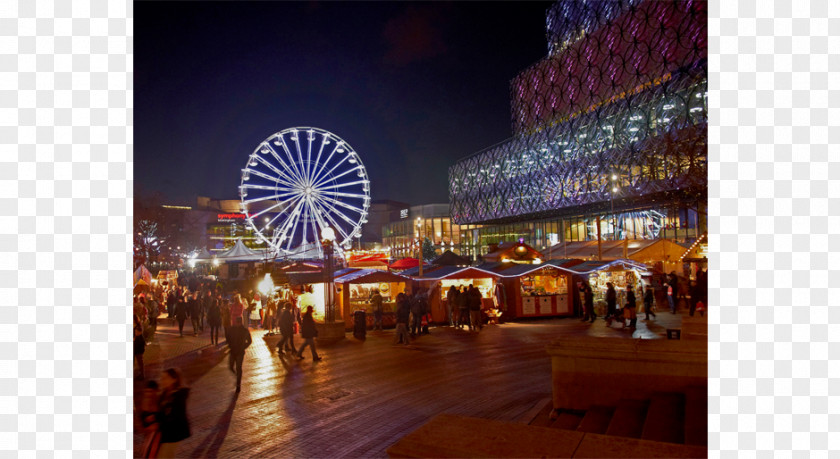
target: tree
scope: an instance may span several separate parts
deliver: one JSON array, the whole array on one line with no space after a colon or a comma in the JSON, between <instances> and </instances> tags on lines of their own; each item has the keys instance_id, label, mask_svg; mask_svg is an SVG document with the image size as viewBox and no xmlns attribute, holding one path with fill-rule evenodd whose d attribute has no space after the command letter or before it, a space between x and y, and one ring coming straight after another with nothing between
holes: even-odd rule
<instances>
[{"instance_id":1,"label":"tree","mask_svg":"<svg viewBox=\"0 0 840 459\"><path fill-rule=\"evenodd\" d=\"M145 261L151 260L161 254L162 250L168 241L160 229L158 222L147 219L143 219L136 222L134 230L134 250L135 258Z\"/></svg>"},{"instance_id":2,"label":"tree","mask_svg":"<svg viewBox=\"0 0 840 459\"><path fill-rule=\"evenodd\" d=\"M436 255L434 246L432 242L429 237L425 237L422 244L422 257L424 261L429 261L435 258Z\"/></svg>"}]
</instances>

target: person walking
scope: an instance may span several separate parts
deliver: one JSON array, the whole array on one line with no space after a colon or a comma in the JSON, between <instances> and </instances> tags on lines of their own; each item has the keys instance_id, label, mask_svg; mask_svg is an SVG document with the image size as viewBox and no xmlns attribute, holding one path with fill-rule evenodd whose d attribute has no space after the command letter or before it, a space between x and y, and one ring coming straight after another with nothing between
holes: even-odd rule
<instances>
[{"instance_id":1,"label":"person walking","mask_svg":"<svg viewBox=\"0 0 840 459\"><path fill-rule=\"evenodd\" d=\"M188 307L188 314L190 318L194 336L198 336L197 335L199 331L200 311L200 301L198 297L198 292L196 291L191 294L187 303Z\"/></svg>"},{"instance_id":2,"label":"person walking","mask_svg":"<svg viewBox=\"0 0 840 459\"><path fill-rule=\"evenodd\" d=\"M458 313L459 315L457 327L462 330L465 324L469 327L469 296L468 291L466 286L463 286L461 290L456 298L456 302L458 306Z\"/></svg>"},{"instance_id":3,"label":"person walking","mask_svg":"<svg viewBox=\"0 0 840 459\"><path fill-rule=\"evenodd\" d=\"M653 289L650 285L646 286L643 299L644 301L645 321L649 321L649 315L652 315L655 320L656 316L652 311L653 304L654 300L654 296Z\"/></svg>"},{"instance_id":4,"label":"person walking","mask_svg":"<svg viewBox=\"0 0 840 459\"><path fill-rule=\"evenodd\" d=\"M595 321L594 302L594 296L591 287L588 283L583 283L584 309L584 317L583 321L589 320L591 324Z\"/></svg>"},{"instance_id":5,"label":"person walking","mask_svg":"<svg viewBox=\"0 0 840 459\"><path fill-rule=\"evenodd\" d=\"M479 290L471 284L470 284L468 292L468 303L470 319L469 322L469 327L470 331L477 331L482 328L481 319L481 314L482 298Z\"/></svg>"},{"instance_id":6,"label":"person walking","mask_svg":"<svg viewBox=\"0 0 840 459\"><path fill-rule=\"evenodd\" d=\"M373 293L369 301L370 301L371 307L373 311L374 319L374 325L373 330L383 330L382 326L383 308L382 304L383 300L378 288L374 288Z\"/></svg>"},{"instance_id":7,"label":"person walking","mask_svg":"<svg viewBox=\"0 0 840 459\"><path fill-rule=\"evenodd\" d=\"M406 295L403 293L397 294L396 303L396 328L394 344L398 344L401 342L405 345L409 345L409 338L408 327L410 311L410 307L408 303Z\"/></svg>"},{"instance_id":8,"label":"person walking","mask_svg":"<svg viewBox=\"0 0 840 459\"><path fill-rule=\"evenodd\" d=\"M188 316L188 312L187 303L185 302L185 298L181 297L177 301L175 305L175 317L177 321L180 337L183 337L183 332L184 324Z\"/></svg>"},{"instance_id":9,"label":"person walking","mask_svg":"<svg viewBox=\"0 0 840 459\"><path fill-rule=\"evenodd\" d=\"M617 293L614 286L611 282L607 282L606 302L607 308L605 319L607 319L614 316L617 311L616 309Z\"/></svg>"},{"instance_id":10,"label":"person walking","mask_svg":"<svg viewBox=\"0 0 840 459\"><path fill-rule=\"evenodd\" d=\"M457 312L456 300L458 292L453 284L448 291L446 296L447 302L447 318L450 326L454 326L455 321L453 315L453 310Z\"/></svg>"},{"instance_id":11,"label":"person walking","mask_svg":"<svg viewBox=\"0 0 840 459\"><path fill-rule=\"evenodd\" d=\"M245 352L252 342L251 336L249 330L242 325L241 318L236 318L236 324L231 327L229 331L229 339L228 344L230 349L229 362L229 368L236 376L236 391L239 392L240 388L243 370L243 364Z\"/></svg>"},{"instance_id":12,"label":"person walking","mask_svg":"<svg viewBox=\"0 0 840 459\"><path fill-rule=\"evenodd\" d=\"M306 311L302 318L301 331L301 335L304 341L297 353L297 358L300 360L304 359L302 352L309 345L313 361L320 361L322 358L318 356L315 343L315 339L318 335L313 316L313 307L308 305Z\"/></svg>"},{"instance_id":13,"label":"person walking","mask_svg":"<svg viewBox=\"0 0 840 459\"><path fill-rule=\"evenodd\" d=\"M239 293L235 293L231 302L230 307L231 322L228 323L229 326L233 326L235 318L240 318L244 320L243 316L243 312L245 308L244 301Z\"/></svg>"},{"instance_id":14,"label":"person walking","mask_svg":"<svg viewBox=\"0 0 840 459\"><path fill-rule=\"evenodd\" d=\"M160 379L160 384L162 389L157 417L157 421L161 432L160 445L157 458L177 458L177 445L183 440L191 436L186 404L189 393L189 388L183 386L180 372L174 368L168 368L163 373Z\"/></svg>"},{"instance_id":15,"label":"person walking","mask_svg":"<svg viewBox=\"0 0 840 459\"><path fill-rule=\"evenodd\" d=\"M143 334L143 325L142 321L138 315L134 313L134 325L133 330L134 334L133 343L133 351L134 359L137 363L139 367L139 379L145 379L144 372L144 356L146 344L145 338Z\"/></svg>"},{"instance_id":16,"label":"person walking","mask_svg":"<svg viewBox=\"0 0 840 459\"><path fill-rule=\"evenodd\" d=\"M228 340L228 335L231 324L231 314L230 299L222 299L220 294L219 299L221 303L220 312L221 318L221 322L223 329L224 334L227 344Z\"/></svg>"},{"instance_id":17,"label":"person walking","mask_svg":"<svg viewBox=\"0 0 840 459\"><path fill-rule=\"evenodd\" d=\"M222 299L218 298L211 298L209 304L207 312L207 321L210 331L211 344L215 344L218 345L218 337L219 331L222 321L220 303Z\"/></svg>"},{"instance_id":18,"label":"person walking","mask_svg":"<svg viewBox=\"0 0 840 459\"><path fill-rule=\"evenodd\" d=\"M636 308L636 296L632 285L628 283L626 290L626 296L627 304L626 308L629 309L630 328L635 328L637 319Z\"/></svg>"},{"instance_id":19,"label":"person walking","mask_svg":"<svg viewBox=\"0 0 840 459\"><path fill-rule=\"evenodd\" d=\"M160 402L160 393L158 383L152 379L146 382L140 403L140 408L139 412L140 422L144 435L144 440L142 450L142 458L154 458L158 457L160 445L160 440L161 434L157 418Z\"/></svg>"},{"instance_id":20,"label":"person walking","mask_svg":"<svg viewBox=\"0 0 840 459\"><path fill-rule=\"evenodd\" d=\"M411 323L410 334L412 338L420 334L421 328L421 317L424 313L425 308L421 302L421 296L419 292L416 292L410 300Z\"/></svg>"},{"instance_id":21,"label":"person walking","mask_svg":"<svg viewBox=\"0 0 840 459\"><path fill-rule=\"evenodd\" d=\"M284 351L288 351L290 354L295 352L294 337L294 320L292 310L292 306L290 302L285 302L279 318L279 326L281 337L281 339L276 346L278 354L283 355Z\"/></svg>"},{"instance_id":22,"label":"person walking","mask_svg":"<svg viewBox=\"0 0 840 459\"><path fill-rule=\"evenodd\" d=\"M670 309L673 315L676 313L676 297L678 293L678 282L676 274L672 272L669 279L667 289L667 297Z\"/></svg>"}]
</instances>

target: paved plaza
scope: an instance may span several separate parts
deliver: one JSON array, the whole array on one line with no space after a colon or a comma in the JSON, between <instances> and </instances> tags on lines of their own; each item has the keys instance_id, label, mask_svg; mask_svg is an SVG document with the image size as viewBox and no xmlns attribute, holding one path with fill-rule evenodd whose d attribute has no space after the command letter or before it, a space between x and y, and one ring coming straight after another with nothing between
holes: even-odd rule
<instances>
[{"instance_id":1,"label":"paved plaza","mask_svg":"<svg viewBox=\"0 0 840 459\"><path fill-rule=\"evenodd\" d=\"M264 330L250 329L254 341L246 353L241 393L234 392L235 378L227 366L227 345L210 345L208 331L193 337L191 326L187 323L183 339L168 319L161 319L158 331L145 356L147 377L157 379L163 367L180 367L191 390L187 406L193 435L179 445L178 457L386 457L385 449L441 412L496 420L528 422L551 397L551 364L544 347L555 337L563 335L664 339L666 328L679 328L681 316L662 311L653 322L640 320L636 332L607 327L601 318L591 325L574 318L487 325L480 333L446 327L436 327L407 346L393 344L394 330L369 332L363 342L349 335L338 343L318 346L323 361L313 362L307 349L302 361L271 352L280 336L266 336ZM143 435L135 433L135 456L139 451ZM142 385L135 384L136 401ZM298 334L295 345L303 343Z\"/></svg>"}]
</instances>

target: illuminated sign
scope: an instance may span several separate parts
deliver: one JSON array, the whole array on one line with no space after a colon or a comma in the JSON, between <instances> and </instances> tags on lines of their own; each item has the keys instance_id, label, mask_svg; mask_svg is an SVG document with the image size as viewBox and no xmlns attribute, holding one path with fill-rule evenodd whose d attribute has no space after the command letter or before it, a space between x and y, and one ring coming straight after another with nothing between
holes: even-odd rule
<instances>
[{"instance_id":1,"label":"illuminated sign","mask_svg":"<svg viewBox=\"0 0 840 459\"><path fill-rule=\"evenodd\" d=\"M409 210L410 209L403 209L401 210L400 211L400 218L403 219L408 218Z\"/></svg>"},{"instance_id":2,"label":"illuminated sign","mask_svg":"<svg viewBox=\"0 0 840 459\"><path fill-rule=\"evenodd\" d=\"M227 213L225 214L217 214L218 222L228 222L240 219L244 220L246 217L246 215L241 213Z\"/></svg>"}]
</instances>

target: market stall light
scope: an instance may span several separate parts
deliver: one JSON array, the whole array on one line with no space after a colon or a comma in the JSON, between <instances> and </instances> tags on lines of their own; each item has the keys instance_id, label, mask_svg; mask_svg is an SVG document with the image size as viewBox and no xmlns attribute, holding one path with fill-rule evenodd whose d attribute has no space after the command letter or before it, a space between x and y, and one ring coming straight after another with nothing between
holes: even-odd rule
<instances>
[{"instance_id":1,"label":"market stall light","mask_svg":"<svg viewBox=\"0 0 840 459\"><path fill-rule=\"evenodd\" d=\"M264 296L270 292L274 290L274 285L272 280L270 274L266 273L263 280L258 284L258 289Z\"/></svg>"},{"instance_id":2,"label":"market stall light","mask_svg":"<svg viewBox=\"0 0 840 459\"><path fill-rule=\"evenodd\" d=\"M543 261L539 258L536 258L533 260L533 264L541 264L542 262Z\"/></svg>"}]
</instances>

